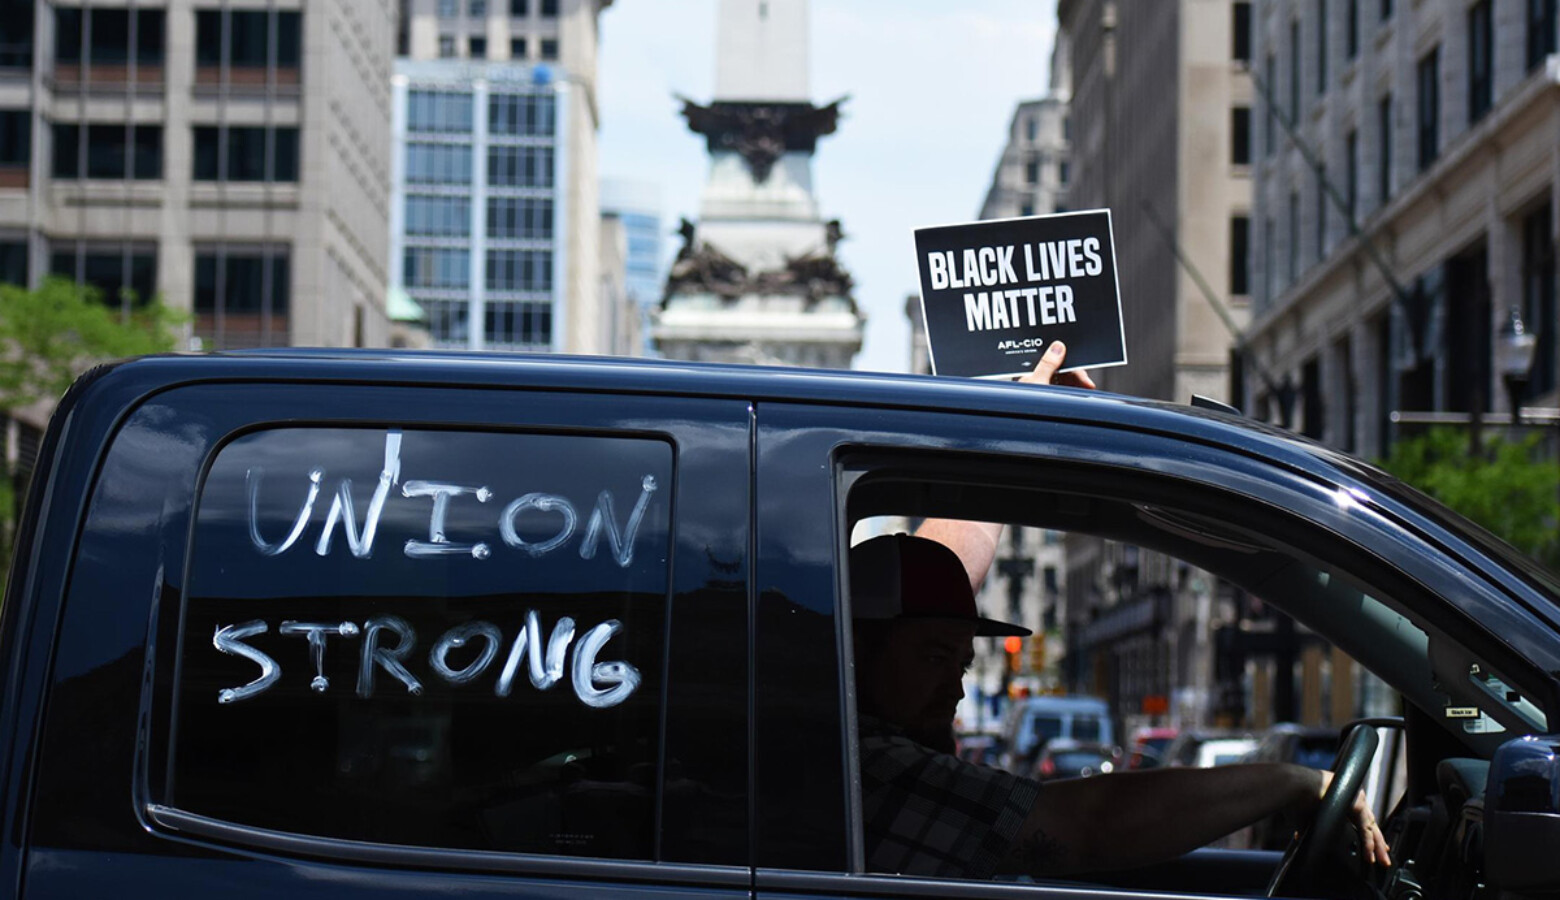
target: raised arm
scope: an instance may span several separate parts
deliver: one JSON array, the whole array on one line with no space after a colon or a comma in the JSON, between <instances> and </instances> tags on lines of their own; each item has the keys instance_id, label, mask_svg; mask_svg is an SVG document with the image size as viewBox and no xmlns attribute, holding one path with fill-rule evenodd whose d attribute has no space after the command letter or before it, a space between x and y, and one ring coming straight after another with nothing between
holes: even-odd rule
<instances>
[{"instance_id":1,"label":"raised arm","mask_svg":"<svg viewBox=\"0 0 1560 900\"><path fill-rule=\"evenodd\" d=\"M916 530L916 535L940 542L954 550L964 564L974 591L978 593L995 558L996 550L1003 526L999 523L989 523L947 519L928 519ZM1018 382L1033 384L1059 384L1092 389L1096 386L1087 373L1081 370L1057 374L1064 362L1066 351L1065 344L1052 342L1035 369L1019 378Z\"/></svg>"}]
</instances>

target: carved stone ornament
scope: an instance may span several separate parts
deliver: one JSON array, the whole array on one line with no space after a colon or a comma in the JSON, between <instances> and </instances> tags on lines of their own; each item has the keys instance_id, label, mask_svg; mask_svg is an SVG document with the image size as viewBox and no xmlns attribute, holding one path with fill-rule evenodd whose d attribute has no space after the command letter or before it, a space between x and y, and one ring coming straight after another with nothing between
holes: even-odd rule
<instances>
[{"instance_id":1,"label":"carved stone ornament","mask_svg":"<svg viewBox=\"0 0 1560 900\"><path fill-rule=\"evenodd\" d=\"M772 103L720 101L704 106L680 97L690 130L706 136L708 150L734 150L741 155L757 183L766 182L775 163L785 151L813 152L819 136L833 133L837 128L841 99L823 107L816 107L809 103Z\"/></svg>"},{"instance_id":2,"label":"carved stone ornament","mask_svg":"<svg viewBox=\"0 0 1560 900\"><path fill-rule=\"evenodd\" d=\"M672 266L665 287L663 305L675 295L709 293L730 301L745 295L793 295L805 297L810 305L830 297L850 298L854 285L853 278L842 267L833 252L833 240L828 248L796 257L787 257L782 268L753 273L708 243L697 241L691 224L685 218L680 232L684 238L684 244Z\"/></svg>"}]
</instances>

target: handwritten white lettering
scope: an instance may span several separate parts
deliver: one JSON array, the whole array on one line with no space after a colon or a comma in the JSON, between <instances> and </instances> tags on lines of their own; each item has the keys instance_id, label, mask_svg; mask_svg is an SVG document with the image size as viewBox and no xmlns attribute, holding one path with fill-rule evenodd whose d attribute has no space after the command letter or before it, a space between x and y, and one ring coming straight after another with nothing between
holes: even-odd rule
<instances>
[{"instance_id":1,"label":"handwritten white lettering","mask_svg":"<svg viewBox=\"0 0 1560 900\"><path fill-rule=\"evenodd\" d=\"M529 610L493 687L496 697L509 697L523 657L528 657L529 679L536 690L550 690L567 676L578 699L589 708L606 709L625 702L642 684L641 672L627 661L597 661L606 643L623 629L622 623L614 618L592 627L576 643L574 619L561 616L546 639L537 611ZM383 669L415 696L424 694L424 684L405 666L417 643L416 629L397 615L379 615L368 619L361 627L354 622L318 623L284 620L278 629L280 635L307 637L314 672L309 685L317 693L325 693L331 685L324 673L324 657L328 636L361 637L356 694L365 700L374 696L376 669ZM488 671L497 657L504 638L499 627L487 621L475 620L448 629L433 644L427 656L429 668L443 681L456 686L472 683ZM272 656L246 641L268 632L267 622L256 620L217 628L212 642L218 651L250 660L261 668L259 677L241 687L220 689L217 702L227 704L259 696L282 678L281 667ZM480 640L483 645L473 658L458 670L450 664L450 653ZM394 647L389 646L388 633L395 636Z\"/></svg>"},{"instance_id":2,"label":"handwritten white lettering","mask_svg":"<svg viewBox=\"0 0 1560 900\"><path fill-rule=\"evenodd\" d=\"M242 687L222 689L218 693L218 702L224 705L259 695L273 685L280 677L280 669L275 660L268 655L244 643L245 639L265 633L269 627L263 621L255 620L246 623L221 627L216 630L213 640L215 648L224 653L242 657L257 664L261 671L260 676Z\"/></svg>"},{"instance_id":3,"label":"handwritten white lettering","mask_svg":"<svg viewBox=\"0 0 1560 900\"><path fill-rule=\"evenodd\" d=\"M315 669L315 675L311 682L311 689L321 693L329 687L329 681L324 672L324 657L327 635L332 632L342 637L356 637L359 633L358 625L349 621L333 624L304 623L293 621L283 621L278 629L280 634L287 635L301 634L306 636L310 645L311 660Z\"/></svg>"}]
</instances>

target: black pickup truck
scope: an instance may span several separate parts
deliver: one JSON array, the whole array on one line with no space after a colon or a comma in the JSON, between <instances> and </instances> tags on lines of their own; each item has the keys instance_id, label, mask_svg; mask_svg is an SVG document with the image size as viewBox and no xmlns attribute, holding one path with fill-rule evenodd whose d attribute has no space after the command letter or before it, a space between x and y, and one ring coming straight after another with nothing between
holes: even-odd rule
<instances>
[{"instance_id":1,"label":"black pickup truck","mask_svg":"<svg viewBox=\"0 0 1560 900\"><path fill-rule=\"evenodd\" d=\"M89 373L60 402L29 494L0 626L0 897L752 897L1293 895L1448 900L1550 895L1560 888L1560 605L1554 578L1402 484L1346 455L1225 413L1077 390L918 377L555 358L270 352L135 360ZM1204 849L1156 867L1070 879L968 882L869 871L864 861L846 555L852 539L938 517L1043 528L1084 559L1064 589L1070 599L1104 587L1133 599L1116 560L1122 547L1187 598L1243 596L1286 611L1352 659L1331 671L1390 693L1399 714L1354 729L1315 822L1287 852ZM1367 872L1342 804L1378 767L1367 765L1383 728L1407 745L1401 777L1383 813L1395 865Z\"/></svg>"}]
</instances>

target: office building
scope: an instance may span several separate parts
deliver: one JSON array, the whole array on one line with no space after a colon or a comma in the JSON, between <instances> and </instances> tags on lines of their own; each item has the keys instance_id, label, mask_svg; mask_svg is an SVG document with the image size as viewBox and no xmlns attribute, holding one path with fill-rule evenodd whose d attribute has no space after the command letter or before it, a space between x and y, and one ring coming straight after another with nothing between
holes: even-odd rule
<instances>
[{"instance_id":1,"label":"office building","mask_svg":"<svg viewBox=\"0 0 1560 900\"><path fill-rule=\"evenodd\" d=\"M1252 413L1366 457L1382 457L1398 431L1431 416L1463 421L1511 412L1508 375L1519 406L1556 407L1560 374L1555 281L1557 194L1560 172L1560 83L1555 0L1427 0L1413 3L1269 0L1256 4L1253 75L1265 85L1256 109L1253 221L1260 224L1253 274L1256 291L1244 396ZM1536 342L1531 363L1507 356L1515 315ZM1272 374L1273 385L1254 377L1259 366Z\"/></svg>"},{"instance_id":2,"label":"office building","mask_svg":"<svg viewBox=\"0 0 1560 900\"><path fill-rule=\"evenodd\" d=\"M650 317L659 303L664 286L663 243L663 224L659 188L652 183L614 178L603 178L601 185L601 207L603 219L615 219L622 231L623 297L628 306L623 312L626 325L618 330L624 345L610 351L618 355L642 356L650 354ZM626 324L632 324L633 336L627 333Z\"/></svg>"},{"instance_id":3,"label":"office building","mask_svg":"<svg viewBox=\"0 0 1560 900\"><path fill-rule=\"evenodd\" d=\"M109 303L132 303L157 295L171 307L191 313L194 344L209 348L288 345L383 346L388 338L386 232L389 185L389 77L393 48L394 8L367 0L345 0L326 15L297 0L281 0L249 6L172 0L154 4L10 4L0 42L0 278L26 284L55 273L99 288Z\"/></svg>"},{"instance_id":4,"label":"office building","mask_svg":"<svg viewBox=\"0 0 1560 900\"><path fill-rule=\"evenodd\" d=\"M611 0L410 0L398 39L405 54L395 65L395 195L392 202L392 277L427 314L436 347L610 353L616 315L603 295L596 153L599 123L595 89L598 16Z\"/></svg>"},{"instance_id":5,"label":"office building","mask_svg":"<svg viewBox=\"0 0 1560 900\"><path fill-rule=\"evenodd\" d=\"M1248 76L1250 4L1241 0L1165 0L1148 3L1117 0L1059 0L1059 40L1067 45L1071 62L1071 173L1067 201L1073 209L1110 208L1129 365L1093 372L1101 388L1185 403L1195 394L1223 400L1229 396L1231 351L1249 315L1248 242L1252 86ZM1217 680L1212 632L1218 624L1239 619L1242 599L1226 585L1193 576L1167 557L1143 548L1069 534L1064 588L1069 678L1077 688L1106 695L1127 726L1238 724L1247 711L1238 672L1228 686Z\"/></svg>"}]
</instances>

